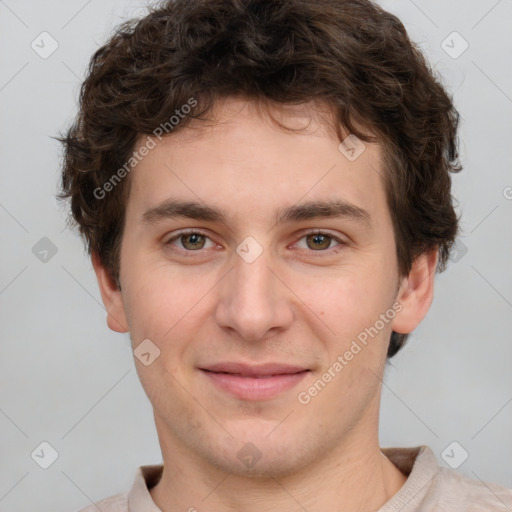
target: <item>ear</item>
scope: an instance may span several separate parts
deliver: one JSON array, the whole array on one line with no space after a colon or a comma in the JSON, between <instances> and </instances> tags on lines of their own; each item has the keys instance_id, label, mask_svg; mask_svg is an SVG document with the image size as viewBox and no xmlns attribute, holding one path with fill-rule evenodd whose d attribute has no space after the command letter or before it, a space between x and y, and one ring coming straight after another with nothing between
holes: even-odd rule
<instances>
[{"instance_id":1,"label":"ear","mask_svg":"<svg viewBox=\"0 0 512 512\"><path fill-rule=\"evenodd\" d=\"M392 323L392 330L398 333L405 334L412 332L416 328L426 315L430 307L433 297L435 272L438 258L438 249L437 247L429 252L424 253L417 257L413 264L408 276L402 279L396 300L402 305L402 309L396 315Z\"/></svg>"},{"instance_id":2,"label":"ear","mask_svg":"<svg viewBox=\"0 0 512 512\"><path fill-rule=\"evenodd\" d=\"M125 333L129 331L128 325L124 308L121 292L117 285L111 277L101 262L97 253L92 253L91 256L92 263L97 279L103 303L107 311L107 325L112 330L121 333Z\"/></svg>"}]
</instances>

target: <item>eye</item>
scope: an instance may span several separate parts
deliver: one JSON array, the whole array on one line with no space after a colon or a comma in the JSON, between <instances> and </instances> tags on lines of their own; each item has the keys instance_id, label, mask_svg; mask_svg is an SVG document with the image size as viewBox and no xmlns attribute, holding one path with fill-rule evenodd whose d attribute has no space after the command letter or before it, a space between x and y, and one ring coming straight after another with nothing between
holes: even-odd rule
<instances>
[{"instance_id":1,"label":"eye","mask_svg":"<svg viewBox=\"0 0 512 512\"><path fill-rule=\"evenodd\" d=\"M211 241L208 235L198 230L188 230L179 232L164 242L164 246L170 246L178 252L185 253L198 252L202 250L214 247L215 243ZM300 248L305 249L310 249L310 252L337 252L348 243L335 236L326 232L317 230L304 234L295 245ZM303 240L307 241L305 247L299 243ZM338 244L333 247L332 246L333 240ZM210 246L207 245L207 241L210 241Z\"/></svg>"},{"instance_id":2,"label":"eye","mask_svg":"<svg viewBox=\"0 0 512 512\"><path fill-rule=\"evenodd\" d=\"M329 249L333 249L333 252L337 252L343 246L347 244L337 237L328 233L320 231L314 231L305 234L300 240L306 240L306 249L311 249L315 252L324 252ZM338 245L331 247L332 241L336 241ZM299 243L296 244L299 246Z\"/></svg>"},{"instance_id":3,"label":"eye","mask_svg":"<svg viewBox=\"0 0 512 512\"><path fill-rule=\"evenodd\" d=\"M174 246L174 241L178 241L181 246L177 248L188 252L192 252L207 248L205 245L206 240L209 240L209 237L205 234L200 231L183 231L172 237L168 239L165 243L165 245L170 245ZM210 247L216 245L210 241L212 245Z\"/></svg>"}]
</instances>

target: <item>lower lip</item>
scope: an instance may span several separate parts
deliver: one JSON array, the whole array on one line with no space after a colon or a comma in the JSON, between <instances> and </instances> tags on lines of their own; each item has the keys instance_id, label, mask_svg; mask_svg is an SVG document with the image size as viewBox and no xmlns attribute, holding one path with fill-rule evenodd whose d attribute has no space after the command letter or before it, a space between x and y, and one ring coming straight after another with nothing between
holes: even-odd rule
<instances>
[{"instance_id":1,"label":"lower lip","mask_svg":"<svg viewBox=\"0 0 512 512\"><path fill-rule=\"evenodd\" d=\"M216 386L225 391L242 400L263 400L272 398L280 393L290 389L297 385L305 376L309 372L308 370L292 374L284 374L258 378L226 373L220 373L203 370L201 370L203 374L213 381Z\"/></svg>"}]
</instances>

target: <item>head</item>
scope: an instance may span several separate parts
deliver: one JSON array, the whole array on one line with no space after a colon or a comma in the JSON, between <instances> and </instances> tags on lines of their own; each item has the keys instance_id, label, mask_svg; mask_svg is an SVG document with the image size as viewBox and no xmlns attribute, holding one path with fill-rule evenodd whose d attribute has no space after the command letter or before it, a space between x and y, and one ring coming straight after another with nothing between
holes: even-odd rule
<instances>
[{"instance_id":1,"label":"head","mask_svg":"<svg viewBox=\"0 0 512 512\"><path fill-rule=\"evenodd\" d=\"M229 459L231 438L284 452L288 446L278 434L267 439L268 425L283 418L283 408L302 407L302 412L286 422L293 434L320 444L349 431L378 408L379 376L386 360L397 353L431 306L434 272L444 271L459 225L452 203L450 172L459 171L456 137L458 114L440 82L397 18L369 1L172 0L153 6L146 17L124 23L94 55L81 90L79 114L62 141L65 147L61 198L70 198L72 214L91 254L112 329L130 334L134 348L148 338L161 354L148 366L137 363L143 385L163 429L217 462ZM234 359L256 362L284 361L308 368L300 389L305 392L292 404L288 393L270 401L246 401L211 390L203 366ZM327 414L327 436L322 437L312 407ZM207 413L197 408L186 393L205 398L211 409ZM204 427L214 416L225 428ZM307 461L308 448L289 464ZM214 439L219 451L214 455L205 448ZM351 352L345 365L336 357ZM328 251L318 258L316 246Z\"/></svg>"}]
</instances>

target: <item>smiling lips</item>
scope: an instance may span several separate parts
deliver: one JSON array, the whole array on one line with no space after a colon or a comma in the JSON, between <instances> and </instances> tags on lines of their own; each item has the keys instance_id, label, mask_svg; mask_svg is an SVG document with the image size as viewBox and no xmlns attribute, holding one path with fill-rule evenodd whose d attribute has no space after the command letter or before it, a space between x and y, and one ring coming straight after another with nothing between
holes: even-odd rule
<instances>
[{"instance_id":1,"label":"smiling lips","mask_svg":"<svg viewBox=\"0 0 512 512\"><path fill-rule=\"evenodd\" d=\"M277 363L270 363L262 365L249 365L241 363L228 362L211 365L200 369L206 377L210 379L218 388L242 400L263 400L271 398L295 386L310 371L306 368Z\"/></svg>"}]
</instances>

